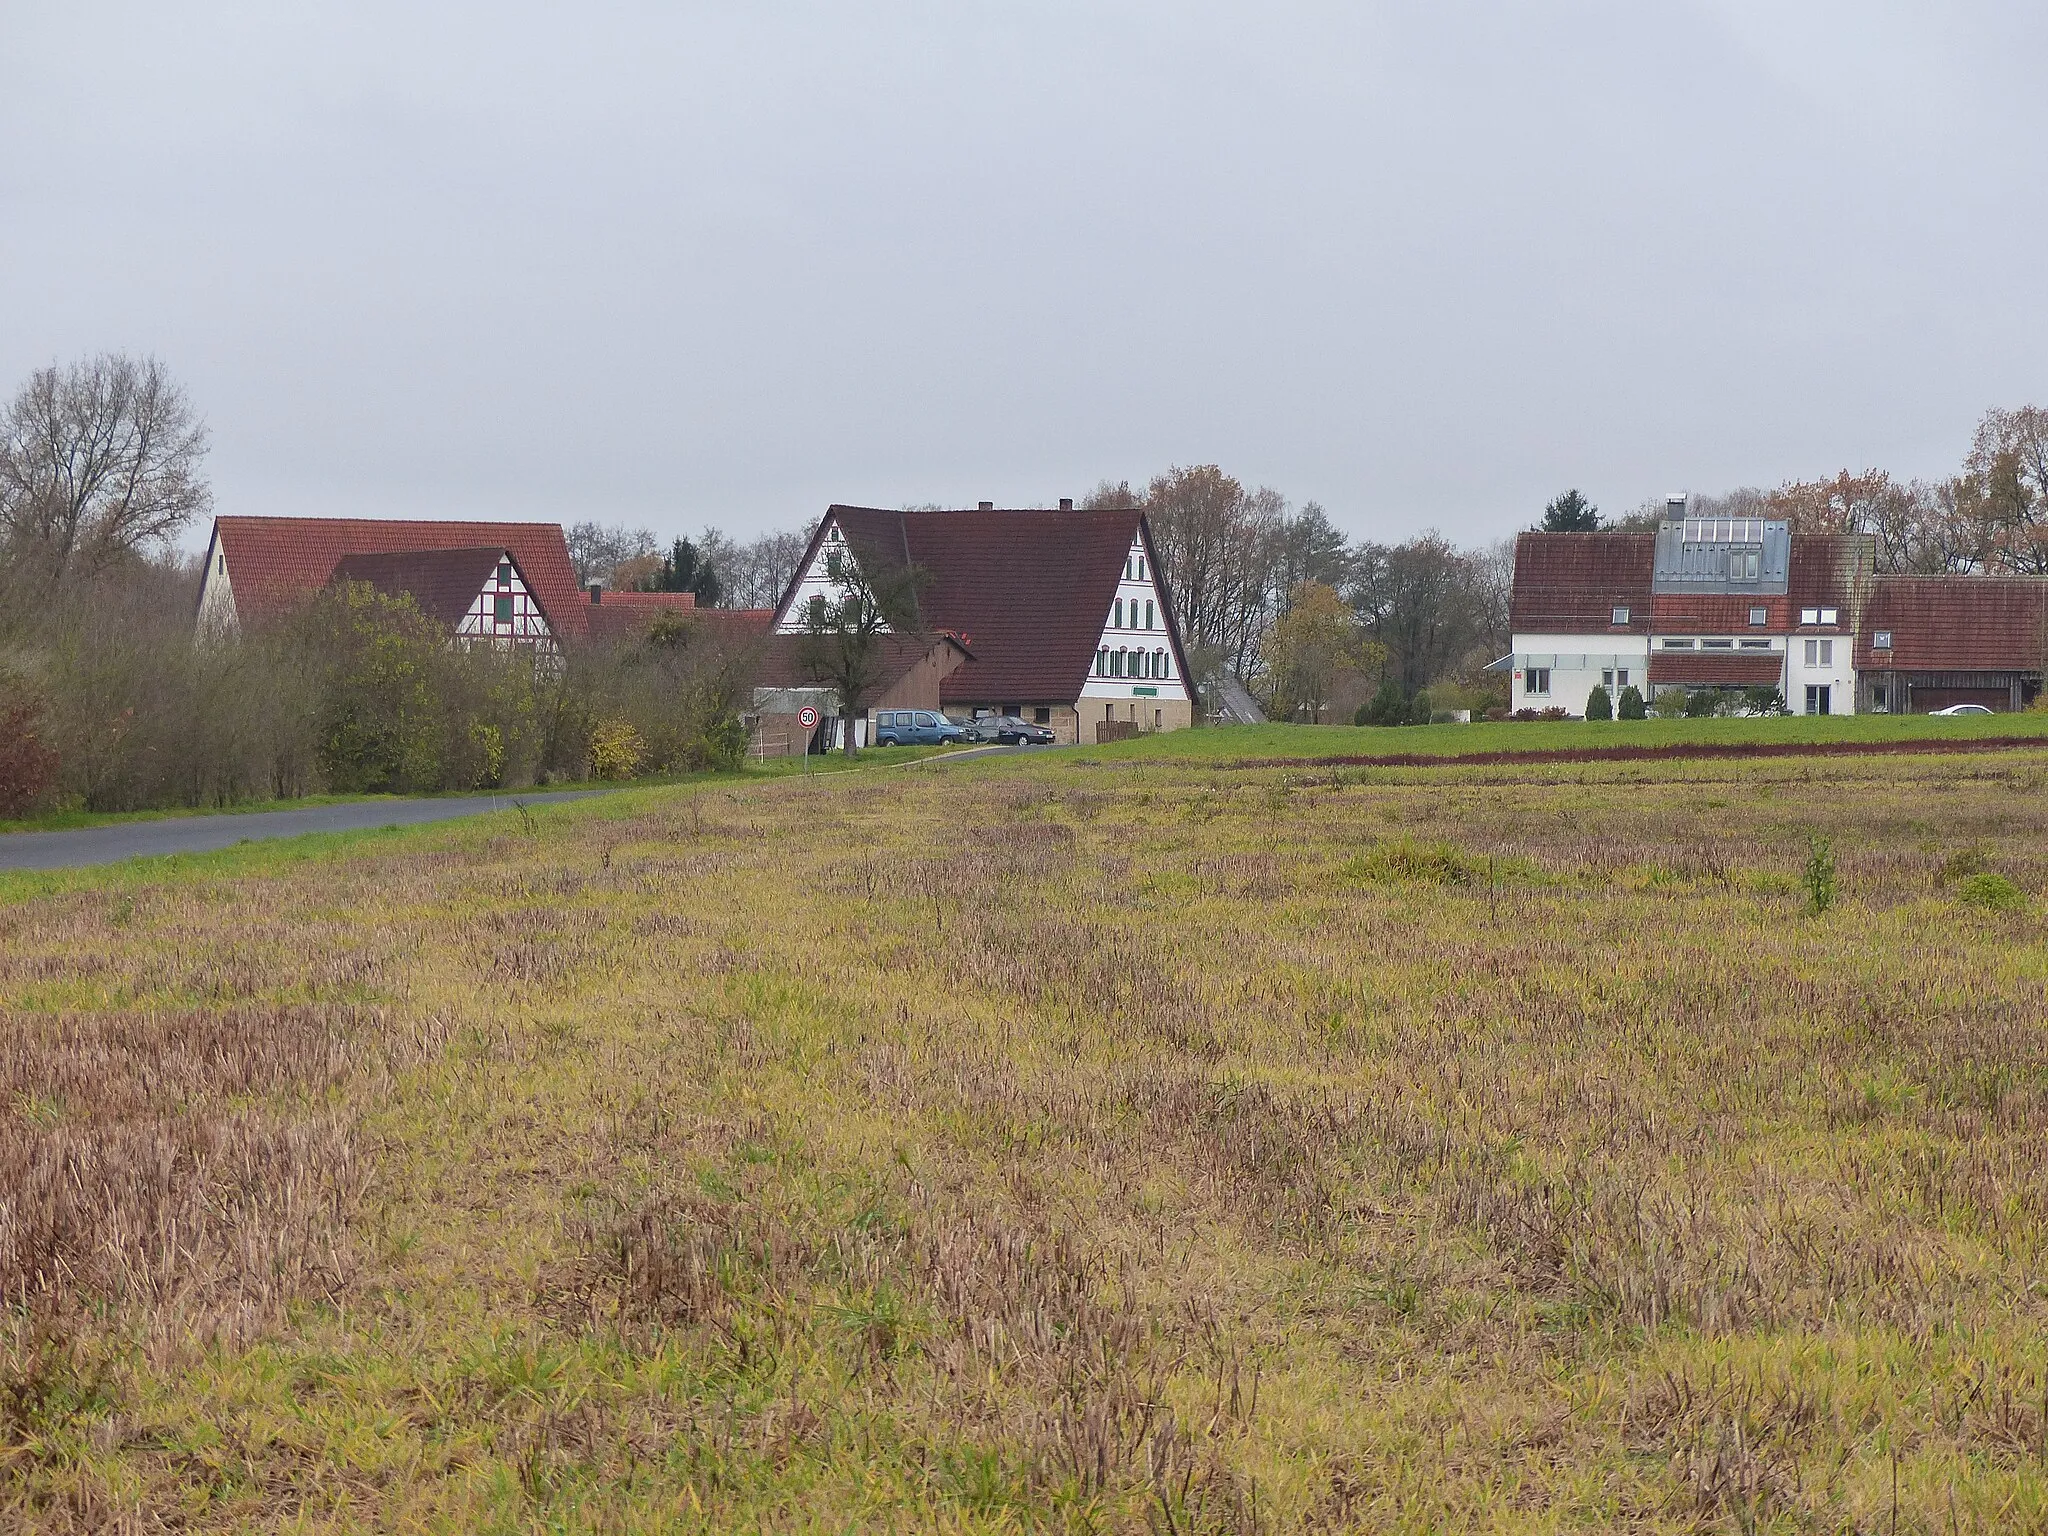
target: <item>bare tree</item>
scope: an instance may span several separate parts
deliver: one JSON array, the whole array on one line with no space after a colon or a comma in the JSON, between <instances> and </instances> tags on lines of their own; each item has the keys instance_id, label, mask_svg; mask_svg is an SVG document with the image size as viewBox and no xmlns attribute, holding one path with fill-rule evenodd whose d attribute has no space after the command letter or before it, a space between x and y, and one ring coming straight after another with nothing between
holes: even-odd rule
<instances>
[{"instance_id":1,"label":"bare tree","mask_svg":"<svg viewBox=\"0 0 2048 1536\"><path fill-rule=\"evenodd\" d=\"M123 558L170 543L185 525L211 508L211 492L201 470L209 436L185 394L156 360L107 354L61 369L53 366L33 373L0 417L0 541L10 562L32 562L52 584L77 573L92 574Z\"/></svg>"},{"instance_id":2,"label":"bare tree","mask_svg":"<svg viewBox=\"0 0 2048 1536\"><path fill-rule=\"evenodd\" d=\"M849 757L858 755L855 723L884 681L888 636L922 638L925 633L919 614L918 594L928 576L917 566L896 567L871 574L859 561L848 559L836 567L836 597L815 596L804 616L805 630L797 645L797 663L807 678L834 689L845 729L844 750Z\"/></svg>"},{"instance_id":3,"label":"bare tree","mask_svg":"<svg viewBox=\"0 0 2048 1536\"><path fill-rule=\"evenodd\" d=\"M624 585L619 579L620 568L637 561L651 563L632 573L635 578L658 562L658 546L650 530L585 520L572 525L565 531L569 555L579 583L601 581L614 586Z\"/></svg>"},{"instance_id":4,"label":"bare tree","mask_svg":"<svg viewBox=\"0 0 2048 1536\"><path fill-rule=\"evenodd\" d=\"M2028 405L2015 410L1993 408L1980 423L1964 467L1964 477L1974 483L1974 511L1983 531L1983 550L1987 565L2020 574L2048 574L2048 410Z\"/></svg>"}]
</instances>

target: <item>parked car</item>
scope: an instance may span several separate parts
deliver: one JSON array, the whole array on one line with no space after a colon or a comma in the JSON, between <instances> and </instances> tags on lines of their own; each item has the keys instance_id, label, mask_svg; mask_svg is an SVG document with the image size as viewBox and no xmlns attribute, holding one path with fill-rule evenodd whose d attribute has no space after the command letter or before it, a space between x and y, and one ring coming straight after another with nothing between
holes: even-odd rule
<instances>
[{"instance_id":1,"label":"parked car","mask_svg":"<svg viewBox=\"0 0 2048 1536\"><path fill-rule=\"evenodd\" d=\"M1995 713L1991 708L1980 704L1970 703L1960 703L1930 712L1934 716L1946 716L1987 715Z\"/></svg>"},{"instance_id":2,"label":"parked car","mask_svg":"<svg viewBox=\"0 0 2048 1536\"><path fill-rule=\"evenodd\" d=\"M937 712L923 710L877 711L875 719L875 740L877 745L938 745L963 742L967 734L962 727Z\"/></svg>"},{"instance_id":3,"label":"parked car","mask_svg":"<svg viewBox=\"0 0 2048 1536\"><path fill-rule=\"evenodd\" d=\"M998 742L1006 745L1051 744L1056 740L1054 732L1046 726L1011 715L981 717L968 724L969 739L978 742Z\"/></svg>"}]
</instances>

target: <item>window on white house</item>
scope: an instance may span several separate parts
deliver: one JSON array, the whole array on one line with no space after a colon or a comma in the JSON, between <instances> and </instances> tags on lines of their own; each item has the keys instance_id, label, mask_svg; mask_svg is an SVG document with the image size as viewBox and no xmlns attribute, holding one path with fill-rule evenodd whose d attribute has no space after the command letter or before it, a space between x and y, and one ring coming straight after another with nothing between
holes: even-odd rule
<instances>
[{"instance_id":1,"label":"window on white house","mask_svg":"<svg viewBox=\"0 0 2048 1536\"><path fill-rule=\"evenodd\" d=\"M1525 670L1525 693L1534 696L1547 696L1550 691L1551 668L1530 668Z\"/></svg>"},{"instance_id":2,"label":"window on white house","mask_svg":"<svg viewBox=\"0 0 2048 1536\"><path fill-rule=\"evenodd\" d=\"M821 594L815 594L809 600L809 611L812 624L821 626L827 621L827 607L826 598Z\"/></svg>"},{"instance_id":3,"label":"window on white house","mask_svg":"<svg viewBox=\"0 0 2048 1536\"><path fill-rule=\"evenodd\" d=\"M1136 561L1137 579L1141 580L1145 580L1145 560L1143 556L1139 556Z\"/></svg>"},{"instance_id":4,"label":"window on white house","mask_svg":"<svg viewBox=\"0 0 2048 1536\"><path fill-rule=\"evenodd\" d=\"M1749 610L1748 622L1753 627L1759 627L1765 625L1768 621L1768 608L1753 605Z\"/></svg>"},{"instance_id":5,"label":"window on white house","mask_svg":"<svg viewBox=\"0 0 2048 1536\"><path fill-rule=\"evenodd\" d=\"M1707 650L1728 650L1733 649L1734 643L1731 639L1703 639L1701 643L1701 648Z\"/></svg>"},{"instance_id":6,"label":"window on white house","mask_svg":"<svg viewBox=\"0 0 2048 1536\"><path fill-rule=\"evenodd\" d=\"M1107 676L1109 672L1109 650L1104 646L1098 652L1096 671L1098 676Z\"/></svg>"},{"instance_id":7,"label":"window on white house","mask_svg":"<svg viewBox=\"0 0 2048 1536\"><path fill-rule=\"evenodd\" d=\"M1119 629L1124 628L1123 609L1123 599L1117 599L1114 605L1113 627Z\"/></svg>"},{"instance_id":8,"label":"window on white house","mask_svg":"<svg viewBox=\"0 0 2048 1536\"><path fill-rule=\"evenodd\" d=\"M498 564L496 576L496 585L501 588L509 588L511 584L511 566L509 561L502 561Z\"/></svg>"},{"instance_id":9,"label":"window on white house","mask_svg":"<svg viewBox=\"0 0 2048 1536\"><path fill-rule=\"evenodd\" d=\"M1153 602L1149 600L1145 604L1145 621L1144 628L1149 631L1154 628L1155 607Z\"/></svg>"},{"instance_id":10,"label":"window on white house","mask_svg":"<svg viewBox=\"0 0 2048 1536\"><path fill-rule=\"evenodd\" d=\"M1630 674L1628 668L1617 669L1617 686L1624 689L1628 687L1630 682Z\"/></svg>"},{"instance_id":11,"label":"window on white house","mask_svg":"<svg viewBox=\"0 0 2048 1536\"><path fill-rule=\"evenodd\" d=\"M1695 641L1690 638L1675 638L1665 637L1659 643L1661 648L1669 650L1683 649L1688 650L1695 648Z\"/></svg>"},{"instance_id":12,"label":"window on white house","mask_svg":"<svg viewBox=\"0 0 2048 1536\"><path fill-rule=\"evenodd\" d=\"M1831 666L1833 662L1833 653L1834 643L1832 639L1807 639L1804 644L1804 663L1809 666Z\"/></svg>"},{"instance_id":13,"label":"window on white house","mask_svg":"<svg viewBox=\"0 0 2048 1536\"><path fill-rule=\"evenodd\" d=\"M1874 633L1873 642L1873 648L1879 650L1893 650L1892 630L1879 630Z\"/></svg>"},{"instance_id":14,"label":"window on white house","mask_svg":"<svg viewBox=\"0 0 2048 1536\"><path fill-rule=\"evenodd\" d=\"M1767 639L1742 639L1739 644L1739 649L1755 651L1769 651L1772 647L1772 642Z\"/></svg>"},{"instance_id":15,"label":"window on white house","mask_svg":"<svg viewBox=\"0 0 2048 1536\"><path fill-rule=\"evenodd\" d=\"M1821 622L1819 608L1802 608L1800 612L1800 624L1805 625L1814 625Z\"/></svg>"},{"instance_id":16,"label":"window on white house","mask_svg":"<svg viewBox=\"0 0 2048 1536\"><path fill-rule=\"evenodd\" d=\"M1612 689L1615 685L1615 674L1613 669L1602 669L1602 686Z\"/></svg>"},{"instance_id":17,"label":"window on white house","mask_svg":"<svg viewBox=\"0 0 2048 1536\"><path fill-rule=\"evenodd\" d=\"M842 553L837 550L827 551L826 562L826 570L828 578L833 581L840 581L843 577L844 566Z\"/></svg>"},{"instance_id":18,"label":"window on white house","mask_svg":"<svg viewBox=\"0 0 2048 1536\"><path fill-rule=\"evenodd\" d=\"M1170 654L1163 650L1160 653L1160 668L1159 675L1163 680L1172 678Z\"/></svg>"},{"instance_id":19,"label":"window on white house","mask_svg":"<svg viewBox=\"0 0 2048 1536\"><path fill-rule=\"evenodd\" d=\"M1611 623L1616 626L1626 626L1630 621L1630 610L1628 606L1617 605L1612 608Z\"/></svg>"},{"instance_id":20,"label":"window on white house","mask_svg":"<svg viewBox=\"0 0 2048 1536\"><path fill-rule=\"evenodd\" d=\"M513 619L513 598L508 594L494 597L494 621L499 624L510 624Z\"/></svg>"}]
</instances>

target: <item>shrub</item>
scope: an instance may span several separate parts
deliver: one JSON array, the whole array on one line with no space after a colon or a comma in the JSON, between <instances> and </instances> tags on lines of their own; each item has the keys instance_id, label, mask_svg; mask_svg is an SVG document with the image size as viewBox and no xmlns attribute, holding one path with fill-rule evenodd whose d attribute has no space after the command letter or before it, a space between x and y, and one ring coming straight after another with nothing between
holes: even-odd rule
<instances>
[{"instance_id":1,"label":"shrub","mask_svg":"<svg viewBox=\"0 0 2048 1536\"><path fill-rule=\"evenodd\" d=\"M612 780L629 779L637 773L646 757L646 748L640 733L629 721L613 718L599 723L590 735L590 774L597 779Z\"/></svg>"},{"instance_id":2,"label":"shrub","mask_svg":"<svg viewBox=\"0 0 2048 1536\"><path fill-rule=\"evenodd\" d=\"M1588 721L1608 721L1613 719L1613 707L1610 694L1604 685L1595 685L1588 697L1585 716Z\"/></svg>"},{"instance_id":3,"label":"shrub","mask_svg":"<svg viewBox=\"0 0 2048 1536\"><path fill-rule=\"evenodd\" d=\"M1390 678L1383 682L1371 700L1363 707L1355 718L1357 725L1395 725L1405 719L1407 714L1407 700L1398 682Z\"/></svg>"},{"instance_id":4,"label":"shrub","mask_svg":"<svg viewBox=\"0 0 2048 1536\"><path fill-rule=\"evenodd\" d=\"M352 583L325 594L307 620L326 661L318 734L318 754L329 786L341 792L398 792L441 787L445 728L435 676L446 645L445 632L408 597L391 598L365 583Z\"/></svg>"},{"instance_id":5,"label":"shrub","mask_svg":"<svg viewBox=\"0 0 2048 1536\"><path fill-rule=\"evenodd\" d=\"M2015 911L2023 909L2028 903L2024 892L2008 878L1994 872L1980 872L1964 877L1957 886L1957 897L1967 904L1994 911Z\"/></svg>"},{"instance_id":6,"label":"shrub","mask_svg":"<svg viewBox=\"0 0 2048 1536\"><path fill-rule=\"evenodd\" d=\"M1684 710L1685 717L1698 718L1711 717L1716 713L1718 704L1718 691L1709 689L1698 689L1692 691L1687 697Z\"/></svg>"},{"instance_id":7,"label":"shrub","mask_svg":"<svg viewBox=\"0 0 2048 1536\"><path fill-rule=\"evenodd\" d=\"M1744 692L1744 707L1749 714L1760 716L1789 714L1789 710L1783 695L1778 688L1768 685L1748 687Z\"/></svg>"},{"instance_id":8,"label":"shrub","mask_svg":"<svg viewBox=\"0 0 2048 1536\"><path fill-rule=\"evenodd\" d=\"M1619 702L1618 717L1623 720L1642 720L1647 718L1647 709L1643 694L1635 685L1629 685L1622 690Z\"/></svg>"},{"instance_id":9,"label":"shrub","mask_svg":"<svg viewBox=\"0 0 2048 1536\"><path fill-rule=\"evenodd\" d=\"M18 817L38 801L56 778L58 755L41 739L42 707L38 699L22 698L9 701L0 697L0 817Z\"/></svg>"},{"instance_id":10,"label":"shrub","mask_svg":"<svg viewBox=\"0 0 2048 1536\"><path fill-rule=\"evenodd\" d=\"M1817 913L1826 912L1836 901L1836 871L1831 839L1814 833L1809 835L1809 854L1803 877L1811 911Z\"/></svg>"},{"instance_id":11,"label":"shrub","mask_svg":"<svg viewBox=\"0 0 2048 1536\"><path fill-rule=\"evenodd\" d=\"M1658 689L1655 694L1653 709L1660 718L1678 718L1686 715L1688 703L1687 689L1676 685Z\"/></svg>"},{"instance_id":12,"label":"shrub","mask_svg":"<svg viewBox=\"0 0 2048 1536\"><path fill-rule=\"evenodd\" d=\"M1546 707L1537 713L1535 718L1542 721L1564 721L1573 718L1566 708L1554 705Z\"/></svg>"},{"instance_id":13,"label":"shrub","mask_svg":"<svg viewBox=\"0 0 2048 1536\"><path fill-rule=\"evenodd\" d=\"M1516 721L1536 721L1539 717L1538 712L1533 708L1525 707L1514 711L1511 718Z\"/></svg>"},{"instance_id":14,"label":"shrub","mask_svg":"<svg viewBox=\"0 0 2048 1536\"><path fill-rule=\"evenodd\" d=\"M1430 725L1434 707L1430 693L1425 689L1417 692L1410 706L1407 716L1408 723L1418 725Z\"/></svg>"}]
</instances>

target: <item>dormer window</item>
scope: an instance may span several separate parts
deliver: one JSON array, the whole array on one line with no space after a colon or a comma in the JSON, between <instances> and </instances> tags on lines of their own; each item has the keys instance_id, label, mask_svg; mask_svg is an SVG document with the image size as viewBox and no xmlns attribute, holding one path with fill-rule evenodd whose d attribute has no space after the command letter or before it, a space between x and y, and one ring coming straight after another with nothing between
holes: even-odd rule
<instances>
[{"instance_id":1,"label":"dormer window","mask_svg":"<svg viewBox=\"0 0 2048 1536\"><path fill-rule=\"evenodd\" d=\"M1893 641L1892 630L1879 630L1874 633L1873 640L1873 649L1880 650L1893 650Z\"/></svg>"},{"instance_id":2,"label":"dormer window","mask_svg":"<svg viewBox=\"0 0 2048 1536\"><path fill-rule=\"evenodd\" d=\"M1612 608L1611 624L1615 626L1626 626L1630 621L1631 608L1624 605L1617 605Z\"/></svg>"},{"instance_id":3,"label":"dormer window","mask_svg":"<svg viewBox=\"0 0 2048 1536\"><path fill-rule=\"evenodd\" d=\"M1838 622L1838 610L1834 608L1825 608L1819 609L1820 615L1819 622L1823 625L1835 626Z\"/></svg>"},{"instance_id":4,"label":"dormer window","mask_svg":"<svg viewBox=\"0 0 2048 1536\"><path fill-rule=\"evenodd\" d=\"M1805 625L1815 625L1821 622L1820 616L1821 610L1817 608L1802 608L1800 612L1800 624Z\"/></svg>"}]
</instances>

